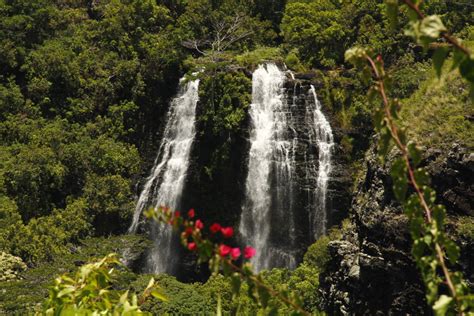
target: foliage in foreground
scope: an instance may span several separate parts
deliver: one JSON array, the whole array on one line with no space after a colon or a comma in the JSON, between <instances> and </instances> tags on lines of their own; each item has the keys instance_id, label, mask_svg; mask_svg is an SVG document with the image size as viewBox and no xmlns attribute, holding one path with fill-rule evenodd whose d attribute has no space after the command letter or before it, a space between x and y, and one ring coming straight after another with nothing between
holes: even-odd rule
<instances>
[{"instance_id":1,"label":"foliage in foreground","mask_svg":"<svg viewBox=\"0 0 474 316\"><path fill-rule=\"evenodd\" d=\"M393 181L393 192L403 208L410 221L410 230L413 241L412 254L421 272L426 288L427 300L437 315L445 315L446 313L471 314L474 309L474 298L461 271L452 271L450 265L455 265L460 255L459 247L447 236L444 225L446 214L446 207L436 203L436 193L430 186L428 173L421 165L422 153L415 143L408 141L405 130L399 128L397 121L399 117L400 107L398 100L389 98L389 77L386 73L381 55L375 59L369 49L356 47L346 51L346 59L360 69L368 82L373 78L373 85L369 93L372 99L382 104L375 114L375 125L380 135L379 150L381 157L385 158L392 145L398 150L398 158L392 163L391 174ZM403 0L410 11L410 22L405 33L411 36L426 49L441 36L451 45L437 47L433 57L434 67L439 76L448 53L453 52L453 69L459 68L461 76L470 83L472 95L474 99L474 56L449 33L438 15L425 16L420 9L420 3ZM390 17L395 24L398 14L398 1L387 1L387 7Z\"/></svg>"},{"instance_id":2,"label":"foliage in foreground","mask_svg":"<svg viewBox=\"0 0 474 316\"><path fill-rule=\"evenodd\" d=\"M75 276L72 277L65 275L58 277L55 281L55 285L51 288L49 298L45 304L43 312L47 315L75 315L79 314L90 315L140 315L144 314L139 307L151 296L163 300L167 300L160 292L157 287L153 278L149 282L143 293L139 296L135 294L130 295L128 290L124 292L117 291L111 288L117 270L121 265L115 254L109 254L101 260L97 262L84 265L79 269Z\"/></svg>"},{"instance_id":3,"label":"foliage in foreground","mask_svg":"<svg viewBox=\"0 0 474 316\"><path fill-rule=\"evenodd\" d=\"M206 283L181 283L171 276L163 274L154 276L159 287L159 293L166 297L166 300L147 299L137 307L144 313L150 313L154 315L165 314L215 314L220 303L222 314L236 313L247 315L259 314L265 311L260 303L251 296L247 282L242 282L241 289L238 296L233 291L233 279L220 273L212 275ZM303 308L315 315L319 314L318 306L320 299L318 292L318 284L319 274L324 268L327 257L327 246L329 238L323 237L308 249L302 264L294 272L286 269L274 269L262 272L261 277L266 285L275 289L285 289L294 295L299 297ZM135 274L120 265L113 264L113 273L109 275L110 280L105 289L110 291L108 300L119 304L116 298L127 292L132 293L144 293L152 276L144 274ZM83 282L79 282L77 277L83 268L82 266L75 274L70 273L57 278L56 283L61 280L60 285L56 284L51 288L47 305L56 311L63 307L65 302L57 298L59 290L67 288L69 278L74 278L76 287L81 283L87 289L96 278L89 277ZM279 314L290 314L293 310L276 297L269 297L268 306L275 306ZM86 304L89 310L101 311L110 310L103 304L97 304L93 306ZM330 238L340 238L340 233L333 229ZM107 243L116 244L113 240L97 240L93 243ZM74 295L77 302L81 296L81 291L79 287ZM99 261L91 265L86 265L89 267L97 265ZM70 303L71 297L65 299ZM129 302L134 301L129 297ZM138 296L138 304L141 302ZM88 298L87 294L84 299Z\"/></svg>"},{"instance_id":4,"label":"foliage in foreground","mask_svg":"<svg viewBox=\"0 0 474 316\"><path fill-rule=\"evenodd\" d=\"M219 272L229 278L232 286L232 299L239 297L243 283L247 288L247 294L260 308L263 313L276 314L283 304L295 315L311 315L302 306L301 297L295 292L291 292L286 286L278 286L276 289L266 283L264 277L260 274L255 274L250 263L244 261L251 259L255 254L255 249L247 245L242 251L240 247L232 247L220 241L218 237L226 239L231 238L234 232L232 227L222 227L219 223L214 223L207 228L200 219L193 220L195 213L194 209L189 210L186 217L181 216L179 211L174 212L165 207L160 207L156 209L151 209L144 213L148 218L171 225L174 229L180 231L181 242L188 250L193 252L197 255L198 263L208 262L210 270L215 277ZM218 297L217 312L219 316L222 312L221 296ZM239 304L232 309L232 313L239 313L241 305ZM238 264L240 259L244 259L243 263Z\"/></svg>"}]
</instances>

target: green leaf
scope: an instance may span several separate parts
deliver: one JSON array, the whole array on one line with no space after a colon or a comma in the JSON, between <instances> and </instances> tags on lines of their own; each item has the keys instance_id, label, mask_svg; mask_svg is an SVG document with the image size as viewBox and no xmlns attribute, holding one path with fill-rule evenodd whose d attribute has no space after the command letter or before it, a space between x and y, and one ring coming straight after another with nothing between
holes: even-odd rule
<instances>
[{"instance_id":1,"label":"green leaf","mask_svg":"<svg viewBox=\"0 0 474 316\"><path fill-rule=\"evenodd\" d=\"M410 142L407 146L409 155L411 159L411 163L412 163L414 167L418 166L421 161L421 152L414 142Z\"/></svg>"},{"instance_id":2,"label":"green leaf","mask_svg":"<svg viewBox=\"0 0 474 316\"><path fill-rule=\"evenodd\" d=\"M386 4L387 16L389 20L391 29L395 30L398 24L398 10L399 12L398 0L386 0L385 3Z\"/></svg>"},{"instance_id":3,"label":"green leaf","mask_svg":"<svg viewBox=\"0 0 474 316\"><path fill-rule=\"evenodd\" d=\"M439 16L435 15L425 17L421 22L420 27L420 32L422 37L428 38L434 40L438 38L442 32L446 32L447 30Z\"/></svg>"},{"instance_id":4,"label":"green leaf","mask_svg":"<svg viewBox=\"0 0 474 316\"><path fill-rule=\"evenodd\" d=\"M217 305L216 316L222 316L222 305L220 291L218 294L217 301Z\"/></svg>"},{"instance_id":5,"label":"green leaf","mask_svg":"<svg viewBox=\"0 0 474 316\"><path fill-rule=\"evenodd\" d=\"M250 298L255 302L257 302L258 301L256 296L255 295L255 284L252 282L248 282L248 288L247 293Z\"/></svg>"},{"instance_id":6,"label":"green leaf","mask_svg":"<svg viewBox=\"0 0 474 316\"><path fill-rule=\"evenodd\" d=\"M424 192L424 198L430 208L435 202L436 200L436 192L431 188L427 186L425 186L422 188Z\"/></svg>"},{"instance_id":7,"label":"green leaf","mask_svg":"<svg viewBox=\"0 0 474 316\"><path fill-rule=\"evenodd\" d=\"M268 316L278 316L278 307L276 306L272 306L269 312L268 311Z\"/></svg>"},{"instance_id":8,"label":"green leaf","mask_svg":"<svg viewBox=\"0 0 474 316\"><path fill-rule=\"evenodd\" d=\"M125 304L126 300L127 302L129 292L128 290L120 296L119 301L120 304Z\"/></svg>"},{"instance_id":9,"label":"green leaf","mask_svg":"<svg viewBox=\"0 0 474 316\"><path fill-rule=\"evenodd\" d=\"M445 316L450 306L453 301L453 298L446 295L441 295L438 299L433 306L433 309L435 313L435 315L440 316Z\"/></svg>"},{"instance_id":10,"label":"green leaf","mask_svg":"<svg viewBox=\"0 0 474 316\"><path fill-rule=\"evenodd\" d=\"M470 86L470 91L469 95L472 103L474 103L474 83L471 83Z\"/></svg>"},{"instance_id":11,"label":"green leaf","mask_svg":"<svg viewBox=\"0 0 474 316\"><path fill-rule=\"evenodd\" d=\"M366 61L367 53L366 49L359 47L354 47L347 50L346 49L345 56L345 60L350 63L357 67L361 67L361 66L365 65Z\"/></svg>"},{"instance_id":12,"label":"green leaf","mask_svg":"<svg viewBox=\"0 0 474 316\"><path fill-rule=\"evenodd\" d=\"M444 63L449 52L449 49L445 47L439 47L435 52L433 56L433 63L438 79L441 75L441 71Z\"/></svg>"},{"instance_id":13,"label":"green leaf","mask_svg":"<svg viewBox=\"0 0 474 316\"><path fill-rule=\"evenodd\" d=\"M455 264L459 258L460 254L460 250L458 246L451 240L450 239L446 239L444 242L444 245L446 250L446 254L449 260L452 264Z\"/></svg>"},{"instance_id":14,"label":"green leaf","mask_svg":"<svg viewBox=\"0 0 474 316\"><path fill-rule=\"evenodd\" d=\"M395 196L397 200L403 202L405 198L408 185L407 175L406 177L407 170L405 162L402 158L398 158L393 164L391 170L391 174L393 181L393 189Z\"/></svg>"},{"instance_id":15,"label":"green leaf","mask_svg":"<svg viewBox=\"0 0 474 316\"><path fill-rule=\"evenodd\" d=\"M231 281L232 289L233 294L238 295L240 291L241 285L241 279L239 274L237 273L233 273L231 277Z\"/></svg>"},{"instance_id":16,"label":"green leaf","mask_svg":"<svg viewBox=\"0 0 474 316\"><path fill-rule=\"evenodd\" d=\"M66 287L60 291L57 295L58 298L65 296L73 292L74 292L75 289L74 286L70 286Z\"/></svg>"},{"instance_id":17,"label":"green leaf","mask_svg":"<svg viewBox=\"0 0 474 316\"><path fill-rule=\"evenodd\" d=\"M223 267L222 265L224 275L228 276L232 271L231 265L227 264L227 262L223 261Z\"/></svg>"},{"instance_id":18,"label":"green leaf","mask_svg":"<svg viewBox=\"0 0 474 316\"><path fill-rule=\"evenodd\" d=\"M430 181L430 177L426 170L423 168L419 168L414 171L414 176L416 181L419 186L424 186L429 185Z\"/></svg>"},{"instance_id":19,"label":"green leaf","mask_svg":"<svg viewBox=\"0 0 474 316\"><path fill-rule=\"evenodd\" d=\"M433 219L435 220L438 229L441 230L443 226L444 220L446 216L446 212L444 208L440 205L437 205L432 208Z\"/></svg>"},{"instance_id":20,"label":"green leaf","mask_svg":"<svg viewBox=\"0 0 474 316\"><path fill-rule=\"evenodd\" d=\"M425 249L426 249L425 244L421 239L416 239L418 240L414 240L413 244L412 253L415 258L419 258L424 255Z\"/></svg>"},{"instance_id":21,"label":"green leaf","mask_svg":"<svg viewBox=\"0 0 474 316\"><path fill-rule=\"evenodd\" d=\"M154 286L155 281L153 277L149 280L149 282L145 290L146 291L150 289Z\"/></svg>"},{"instance_id":22,"label":"green leaf","mask_svg":"<svg viewBox=\"0 0 474 316\"><path fill-rule=\"evenodd\" d=\"M460 65L460 72L462 76L463 77L467 80L472 83L474 83L474 60L470 58L466 58Z\"/></svg>"},{"instance_id":23,"label":"green leaf","mask_svg":"<svg viewBox=\"0 0 474 316\"><path fill-rule=\"evenodd\" d=\"M453 58L453 64L452 62L451 70L453 70L459 67L459 66L464 60L468 58L462 51L456 49L455 51L454 49L452 60Z\"/></svg>"},{"instance_id":24,"label":"green leaf","mask_svg":"<svg viewBox=\"0 0 474 316\"><path fill-rule=\"evenodd\" d=\"M268 302L270 298L270 295L267 289L263 287L259 286L257 288L260 304L261 303L264 308L265 308L268 306Z\"/></svg>"},{"instance_id":25,"label":"green leaf","mask_svg":"<svg viewBox=\"0 0 474 316\"><path fill-rule=\"evenodd\" d=\"M392 138L390 133L387 127L383 127L380 131L380 139L378 143L378 153L380 157L380 158L384 159L388 152L390 148Z\"/></svg>"},{"instance_id":26,"label":"green leaf","mask_svg":"<svg viewBox=\"0 0 474 316\"><path fill-rule=\"evenodd\" d=\"M167 297L157 289L153 289L150 293L151 295L157 299L158 299L165 302L169 301Z\"/></svg>"}]
</instances>

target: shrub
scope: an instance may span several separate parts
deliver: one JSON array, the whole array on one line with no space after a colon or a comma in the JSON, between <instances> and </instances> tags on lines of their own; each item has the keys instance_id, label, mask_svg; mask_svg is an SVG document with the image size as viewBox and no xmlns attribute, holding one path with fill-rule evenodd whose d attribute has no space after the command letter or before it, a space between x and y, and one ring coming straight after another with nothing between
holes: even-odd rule
<instances>
[{"instance_id":1,"label":"shrub","mask_svg":"<svg viewBox=\"0 0 474 316\"><path fill-rule=\"evenodd\" d=\"M27 268L25 263L20 258L4 252L2 251L0 254L0 281L7 281L16 279L20 278L19 273L23 271Z\"/></svg>"}]
</instances>

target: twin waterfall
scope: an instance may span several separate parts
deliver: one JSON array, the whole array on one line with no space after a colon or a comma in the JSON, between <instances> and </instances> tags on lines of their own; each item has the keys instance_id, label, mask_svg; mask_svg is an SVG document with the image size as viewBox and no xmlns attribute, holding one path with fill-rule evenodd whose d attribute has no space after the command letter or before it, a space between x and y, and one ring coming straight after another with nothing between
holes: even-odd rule
<instances>
[{"instance_id":1,"label":"twin waterfall","mask_svg":"<svg viewBox=\"0 0 474 316\"><path fill-rule=\"evenodd\" d=\"M245 197L243 202L239 226L241 244L253 246L257 251L252 263L256 271L278 267L296 268L301 252L301 235L310 235L312 240L325 233L327 224L326 195L331 167L331 155L333 144L332 130L322 111L313 85L307 92L311 97L306 99L300 112L296 104L297 94L295 83L292 101L288 102L285 86L287 74L279 69L274 63L258 66L253 74L252 103L249 108L250 124L250 150L248 156L248 173L245 185ZM163 138L152 170L139 197L130 231L136 233L142 212L147 208L165 205L173 209L179 209L195 133L196 106L198 102L198 79L185 83L182 79L178 96L171 102ZM151 235L155 244L149 253L147 267L148 272L173 273L173 268L177 263L177 236L173 235L171 228L161 224L152 224ZM303 182L296 180L302 178L315 180ZM302 147L306 154L301 155ZM307 155L315 158L308 160Z\"/></svg>"},{"instance_id":2,"label":"twin waterfall","mask_svg":"<svg viewBox=\"0 0 474 316\"><path fill-rule=\"evenodd\" d=\"M180 90L177 97L172 100L167 116L167 121L163 136L153 168L144 186L137 203L132 224L128 232L135 232L138 227L140 216L146 208L151 207L167 206L172 210L179 209L181 196L183 190L189 164L190 154L195 135L195 121L196 107L198 100L198 92L199 80L190 81L185 83L184 79L180 80ZM146 270L157 273L172 273L177 260L175 249L179 247L171 227L165 224L153 223L151 229L152 238L155 243L149 254Z\"/></svg>"}]
</instances>

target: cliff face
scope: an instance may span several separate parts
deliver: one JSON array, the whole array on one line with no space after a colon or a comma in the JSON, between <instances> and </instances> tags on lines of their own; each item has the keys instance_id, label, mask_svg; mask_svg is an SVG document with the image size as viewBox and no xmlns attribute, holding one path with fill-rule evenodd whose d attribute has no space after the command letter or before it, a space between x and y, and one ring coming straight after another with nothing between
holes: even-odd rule
<instances>
[{"instance_id":1,"label":"cliff face","mask_svg":"<svg viewBox=\"0 0 474 316\"><path fill-rule=\"evenodd\" d=\"M410 314L415 315L430 315L432 310L426 304L423 283L410 253L411 245L407 219L395 199L391 189L392 184L388 173L389 167L379 164L374 145L367 153L365 163L365 173L359 180L350 211L350 219L354 229L345 233L341 241L334 241L329 244L330 260L327 270L320 277L324 308L331 314L338 315ZM472 181L474 174L473 155L458 146L454 146L446 156L439 152L429 151L424 162L431 172L433 185L439 194L439 201L447 206L449 214L453 216L472 214L473 192ZM473 259L471 254L472 246L469 242L463 242L460 267L472 281L472 269Z\"/></svg>"}]
</instances>

